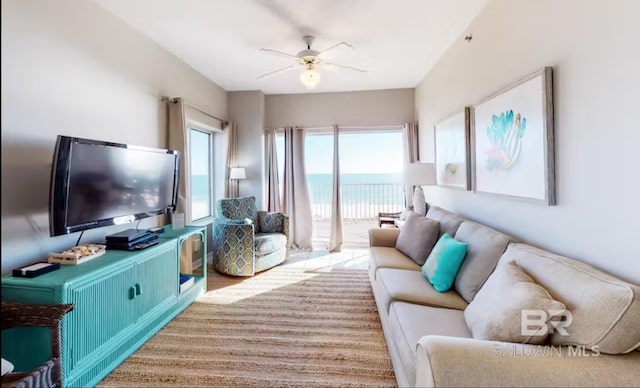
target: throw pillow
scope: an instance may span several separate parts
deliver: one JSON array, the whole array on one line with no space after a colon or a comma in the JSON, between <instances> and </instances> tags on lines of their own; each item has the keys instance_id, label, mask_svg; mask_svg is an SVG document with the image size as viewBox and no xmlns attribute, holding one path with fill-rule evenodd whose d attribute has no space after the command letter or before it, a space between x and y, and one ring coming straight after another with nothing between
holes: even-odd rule
<instances>
[{"instance_id":1,"label":"throw pillow","mask_svg":"<svg viewBox=\"0 0 640 388\"><path fill-rule=\"evenodd\" d=\"M421 216L414 212L409 212L405 223L401 229L396 242L395 248L413 260L419 265L423 265L427 257L437 240L439 235L439 222L431 220Z\"/></svg>"},{"instance_id":2,"label":"throw pillow","mask_svg":"<svg viewBox=\"0 0 640 388\"><path fill-rule=\"evenodd\" d=\"M467 244L455 240L446 232L438 241L422 267L422 274L432 285L437 292L445 292L451 289L461 265L467 253Z\"/></svg>"},{"instance_id":3,"label":"throw pillow","mask_svg":"<svg viewBox=\"0 0 640 388\"><path fill-rule=\"evenodd\" d=\"M566 308L561 302L554 300L544 288L538 284L518 266L512 261L498 266L478 292L473 300L467 307L464 312L465 321L474 339L489 340L518 343L543 344L548 336L548 320L539 325L528 323L524 328L522 316L524 310L544 310L547 317L551 317L554 311L561 311Z\"/></svg>"},{"instance_id":4,"label":"throw pillow","mask_svg":"<svg viewBox=\"0 0 640 388\"><path fill-rule=\"evenodd\" d=\"M14 367L12 363L2 358L1 361L1 366L2 376L4 376L6 374L11 373L14 369Z\"/></svg>"},{"instance_id":5,"label":"throw pillow","mask_svg":"<svg viewBox=\"0 0 640 388\"><path fill-rule=\"evenodd\" d=\"M399 217L399 219L405 221L407 217L410 212L413 211L413 206L411 206L409 207L404 209L401 213Z\"/></svg>"}]
</instances>

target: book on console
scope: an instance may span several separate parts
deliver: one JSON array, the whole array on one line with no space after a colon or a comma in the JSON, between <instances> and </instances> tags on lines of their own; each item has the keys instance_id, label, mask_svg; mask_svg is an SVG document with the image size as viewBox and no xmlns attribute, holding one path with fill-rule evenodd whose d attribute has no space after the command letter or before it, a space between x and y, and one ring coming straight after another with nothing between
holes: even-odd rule
<instances>
[{"instance_id":1,"label":"book on console","mask_svg":"<svg viewBox=\"0 0 640 388\"><path fill-rule=\"evenodd\" d=\"M195 281L194 276L192 275L180 274L180 293L181 293L189 288L194 285Z\"/></svg>"}]
</instances>

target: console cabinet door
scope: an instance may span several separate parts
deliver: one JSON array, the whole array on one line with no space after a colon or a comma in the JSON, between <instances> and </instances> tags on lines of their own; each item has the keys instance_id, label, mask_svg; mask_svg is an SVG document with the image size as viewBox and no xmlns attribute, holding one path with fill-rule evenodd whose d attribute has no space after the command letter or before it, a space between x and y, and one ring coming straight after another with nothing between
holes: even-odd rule
<instances>
[{"instance_id":1,"label":"console cabinet door","mask_svg":"<svg viewBox=\"0 0 640 388\"><path fill-rule=\"evenodd\" d=\"M153 255L145 258L141 258L136 265L136 280L134 286L137 292L136 301L136 313L137 319L154 316L166 310L166 304L174 301L178 294L178 283L179 279L177 275L178 264L177 251L175 244L168 244L163 251L155 251Z\"/></svg>"},{"instance_id":2,"label":"console cabinet door","mask_svg":"<svg viewBox=\"0 0 640 388\"><path fill-rule=\"evenodd\" d=\"M87 283L71 286L68 291L69 303L74 303L74 309L66 317L66 331L67 341L64 369L65 376L67 376L86 359L92 359L91 355L98 355L123 339L117 335L135 324L134 305L135 298L134 279L134 264L104 275Z\"/></svg>"}]
</instances>

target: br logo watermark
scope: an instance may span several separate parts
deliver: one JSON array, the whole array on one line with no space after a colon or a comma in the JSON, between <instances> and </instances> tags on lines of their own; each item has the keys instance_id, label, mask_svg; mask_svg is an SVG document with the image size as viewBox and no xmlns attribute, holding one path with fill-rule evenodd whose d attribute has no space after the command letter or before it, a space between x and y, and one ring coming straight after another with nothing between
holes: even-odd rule
<instances>
[{"instance_id":1,"label":"br logo watermark","mask_svg":"<svg viewBox=\"0 0 640 388\"><path fill-rule=\"evenodd\" d=\"M521 310L521 335L528 338L535 337L544 337L550 334L557 334L561 336L570 336L569 327L573 320L571 312L567 310L533 310ZM569 345L563 346L498 343L493 345L497 356L502 357L509 356L514 357L518 356L523 357L597 357L600 353L598 346L592 346L588 348L582 345Z\"/></svg>"},{"instance_id":2,"label":"br logo watermark","mask_svg":"<svg viewBox=\"0 0 640 388\"><path fill-rule=\"evenodd\" d=\"M571 312L563 309L564 310L521 310L521 335L526 336L547 336L545 335L556 333L562 336L568 336L570 332L566 329L572 324L573 318Z\"/></svg>"}]
</instances>

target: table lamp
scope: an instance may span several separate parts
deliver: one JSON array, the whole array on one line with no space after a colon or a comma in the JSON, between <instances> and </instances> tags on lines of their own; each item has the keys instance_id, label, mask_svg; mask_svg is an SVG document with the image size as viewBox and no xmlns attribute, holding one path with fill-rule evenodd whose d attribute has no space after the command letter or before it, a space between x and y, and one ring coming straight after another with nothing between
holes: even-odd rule
<instances>
[{"instance_id":1,"label":"table lamp","mask_svg":"<svg viewBox=\"0 0 640 388\"><path fill-rule=\"evenodd\" d=\"M414 212L424 216L426 215L426 202L423 190L421 186L424 185L436 185L436 178L435 165L432 163L411 163L404 166L403 177L405 185L414 187L413 198L413 202Z\"/></svg>"}]
</instances>

